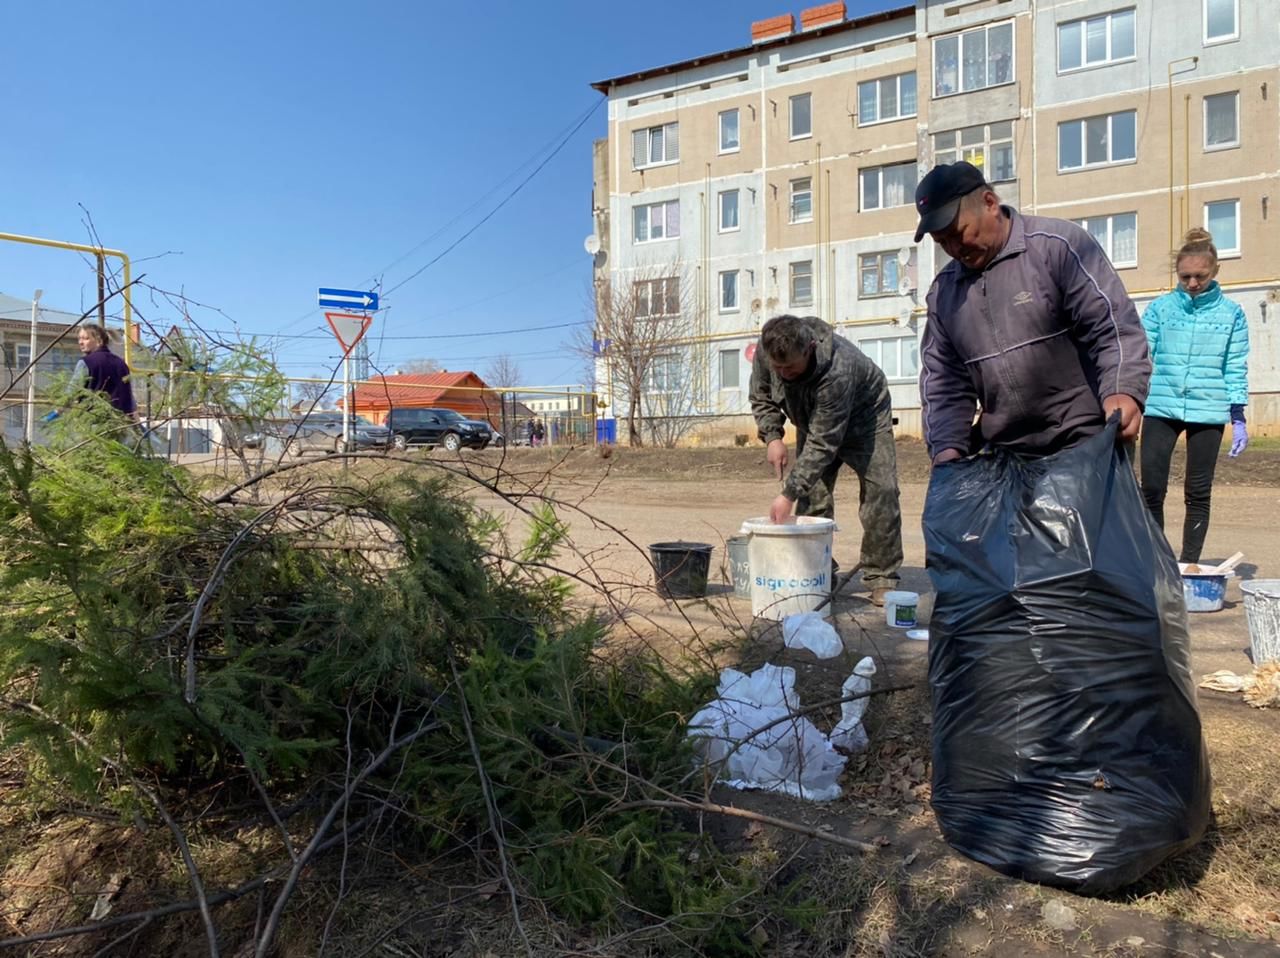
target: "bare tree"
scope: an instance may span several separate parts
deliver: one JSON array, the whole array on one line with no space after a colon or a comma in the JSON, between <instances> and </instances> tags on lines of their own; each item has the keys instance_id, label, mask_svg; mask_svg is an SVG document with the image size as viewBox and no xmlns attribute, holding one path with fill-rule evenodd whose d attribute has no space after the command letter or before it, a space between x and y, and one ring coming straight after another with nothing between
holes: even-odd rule
<instances>
[{"instance_id":1,"label":"bare tree","mask_svg":"<svg viewBox=\"0 0 1280 958\"><path fill-rule=\"evenodd\" d=\"M403 374L429 374L442 371L444 366L437 360L432 358L417 358L398 364L398 373Z\"/></svg>"},{"instance_id":2,"label":"bare tree","mask_svg":"<svg viewBox=\"0 0 1280 958\"><path fill-rule=\"evenodd\" d=\"M483 377L486 384L493 387L502 389L521 385L522 373L518 364L508 353L502 353L495 357L486 368Z\"/></svg>"},{"instance_id":3,"label":"bare tree","mask_svg":"<svg viewBox=\"0 0 1280 958\"><path fill-rule=\"evenodd\" d=\"M575 348L580 354L594 358L597 388L612 393L612 401L625 405L628 444L642 447L647 439L671 446L694 423L700 391L692 294L679 261L640 269L599 282L593 293L594 329L579 335Z\"/></svg>"},{"instance_id":4,"label":"bare tree","mask_svg":"<svg viewBox=\"0 0 1280 958\"><path fill-rule=\"evenodd\" d=\"M313 374L313 379L324 379L324 382L302 382L294 383L293 390L295 403L306 409L313 407L322 407L330 398L334 390L331 380L332 376L324 371Z\"/></svg>"}]
</instances>

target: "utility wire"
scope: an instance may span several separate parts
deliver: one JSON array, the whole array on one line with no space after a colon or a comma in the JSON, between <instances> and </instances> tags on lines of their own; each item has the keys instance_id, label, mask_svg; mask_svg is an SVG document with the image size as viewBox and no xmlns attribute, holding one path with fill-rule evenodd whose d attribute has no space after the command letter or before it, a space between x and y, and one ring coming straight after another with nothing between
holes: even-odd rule
<instances>
[{"instance_id":1,"label":"utility wire","mask_svg":"<svg viewBox=\"0 0 1280 958\"><path fill-rule=\"evenodd\" d=\"M560 141L546 158L540 163L505 196L494 208L469 229L428 262L382 294L387 297L420 275L454 249L480 228L509 202L557 155L576 133L605 101L601 99L596 101Z\"/></svg>"}]
</instances>

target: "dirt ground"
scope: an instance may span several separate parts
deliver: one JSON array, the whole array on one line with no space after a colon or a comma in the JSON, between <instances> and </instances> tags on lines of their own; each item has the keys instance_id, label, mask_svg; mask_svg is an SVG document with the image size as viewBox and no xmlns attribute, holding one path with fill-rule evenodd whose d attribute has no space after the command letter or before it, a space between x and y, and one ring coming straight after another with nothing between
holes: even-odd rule
<instances>
[{"instance_id":1,"label":"dirt ground","mask_svg":"<svg viewBox=\"0 0 1280 958\"><path fill-rule=\"evenodd\" d=\"M942 841L927 801L929 746L926 642L913 641L884 623L883 611L870 606L855 581L833 602L834 620L848 651L834 670L783 647L776 625L751 620L750 600L733 595L724 561L724 542L746 518L764 514L777 489L758 446L742 450L614 450L605 458L595 451L516 450L505 467L532 474L555 465L554 490L583 510L562 509L584 570L613 584L630 609L629 628L675 653L695 637L734 636L739 644L736 665L747 667L766 660L797 666L800 694L829 698L856 659L867 653L877 660L876 685L914 684L914 690L878 700L868 716L872 747L849 765L843 799L821 807L770 794L717 791L717 800L885 844L873 862L839 853L824 864L832 881L849 882L849 907L862 912L848 954L921 955L1259 955L1280 953L1280 798L1275 771L1280 713L1248 708L1238 695L1201 691L1200 702L1215 782L1215 825L1202 844L1134 887L1106 900L1083 898L1003 878L952 853ZM1280 483L1280 451L1265 451L1221 464L1204 561L1244 551L1241 577L1280 577L1280 540L1272 526ZM1249 637L1237 580L1231 582L1223 611L1191 616L1194 676L1224 668L1242 674L1250 672ZM643 549L649 543L680 539L714 544L712 579L706 599L666 604L649 591L653 574ZM899 443L905 561L902 586L922 593L921 614L926 623L931 602L920 521L928 466L919 443ZM857 562L860 539L856 479L848 472L837 489L836 557L845 569ZM1167 532L1176 544L1181 536L1181 506L1172 507Z\"/></svg>"}]
</instances>

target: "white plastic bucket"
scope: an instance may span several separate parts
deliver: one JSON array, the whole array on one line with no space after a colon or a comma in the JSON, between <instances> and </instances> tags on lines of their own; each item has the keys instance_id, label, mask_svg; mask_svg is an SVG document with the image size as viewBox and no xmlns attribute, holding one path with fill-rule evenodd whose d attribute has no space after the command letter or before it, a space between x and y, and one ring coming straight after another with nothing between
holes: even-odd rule
<instances>
[{"instance_id":1,"label":"white plastic bucket","mask_svg":"<svg viewBox=\"0 0 1280 958\"><path fill-rule=\"evenodd\" d=\"M1256 667L1266 662L1280 661L1280 579L1250 580L1242 582L1241 587L1250 637L1253 663Z\"/></svg>"},{"instance_id":2,"label":"white plastic bucket","mask_svg":"<svg viewBox=\"0 0 1280 958\"><path fill-rule=\"evenodd\" d=\"M834 520L821 517L796 517L793 522L774 525L767 516L745 520L740 531L749 536L748 555L751 583L752 612L754 616L779 621L791 614L816 611L831 595L832 538L836 527Z\"/></svg>"},{"instance_id":3,"label":"white plastic bucket","mask_svg":"<svg viewBox=\"0 0 1280 958\"><path fill-rule=\"evenodd\" d=\"M895 628L912 629L917 626L917 608L920 594L908 591L889 591L884 598L884 605L887 625Z\"/></svg>"}]
</instances>

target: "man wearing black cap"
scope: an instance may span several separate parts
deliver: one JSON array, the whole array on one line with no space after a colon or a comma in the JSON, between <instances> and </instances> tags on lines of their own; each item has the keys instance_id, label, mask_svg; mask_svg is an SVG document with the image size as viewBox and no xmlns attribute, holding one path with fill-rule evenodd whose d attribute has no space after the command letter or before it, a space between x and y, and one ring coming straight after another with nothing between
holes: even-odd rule
<instances>
[{"instance_id":1,"label":"man wearing black cap","mask_svg":"<svg viewBox=\"0 0 1280 958\"><path fill-rule=\"evenodd\" d=\"M922 341L920 381L925 442L934 464L966 456L991 443L1038 456L1052 453L1099 431L1113 412L1120 412L1122 441L1137 437L1151 372L1146 336L1135 308L1102 249L1084 229L1060 219L1024 215L1003 204L977 168L964 161L933 168L915 190L919 220L916 243L929 233L952 260L936 277L928 295L928 319Z\"/></svg>"}]
</instances>

